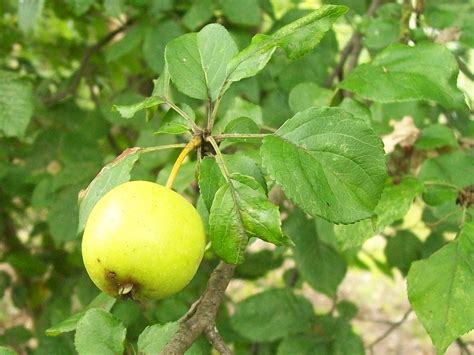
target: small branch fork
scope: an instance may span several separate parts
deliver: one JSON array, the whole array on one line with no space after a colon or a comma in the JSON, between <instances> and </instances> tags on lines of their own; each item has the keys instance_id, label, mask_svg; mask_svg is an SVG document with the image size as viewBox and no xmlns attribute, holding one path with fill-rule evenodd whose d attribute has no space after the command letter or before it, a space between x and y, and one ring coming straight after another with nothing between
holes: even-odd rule
<instances>
[{"instance_id":1,"label":"small branch fork","mask_svg":"<svg viewBox=\"0 0 474 355\"><path fill-rule=\"evenodd\" d=\"M223 299L227 287L233 275L236 266L221 261L211 275L208 282L206 290L201 297L180 320L180 328L162 351L161 354L172 355L180 355L190 348L199 335L205 334L208 339L215 349L222 354L232 354L231 350L225 344L215 328L215 320L218 309Z\"/></svg>"}]
</instances>

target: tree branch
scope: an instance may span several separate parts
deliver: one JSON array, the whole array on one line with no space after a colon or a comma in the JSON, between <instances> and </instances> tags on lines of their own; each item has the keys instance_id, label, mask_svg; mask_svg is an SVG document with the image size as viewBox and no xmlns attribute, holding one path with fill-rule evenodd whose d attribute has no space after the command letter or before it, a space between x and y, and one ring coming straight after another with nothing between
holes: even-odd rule
<instances>
[{"instance_id":1,"label":"tree branch","mask_svg":"<svg viewBox=\"0 0 474 355\"><path fill-rule=\"evenodd\" d=\"M122 25L113 31L109 33L95 44L85 49L84 54L81 60L79 67L72 76L71 82L65 89L54 94L48 97L44 100L45 105L51 106L62 100L75 93L80 83L82 78L88 73L89 69L89 64L92 57L111 41L120 33L126 30L134 21L133 19L130 19Z\"/></svg>"},{"instance_id":2,"label":"tree branch","mask_svg":"<svg viewBox=\"0 0 474 355\"><path fill-rule=\"evenodd\" d=\"M460 70L469 80L474 81L474 75L470 70L464 61L458 56L456 56L456 59Z\"/></svg>"},{"instance_id":3,"label":"tree branch","mask_svg":"<svg viewBox=\"0 0 474 355\"><path fill-rule=\"evenodd\" d=\"M345 46L341 52L339 60L334 70L328 77L325 82L325 87L331 87L333 82L337 77L341 82L343 77L343 72L344 66L352 50L356 36L360 35L358 32L354 32L348 42Z\"/></svg>"},{"instance_id":4,"label":"tree branch","mask_svg":"<svg viewBox=\"0 0 474 355\"><path fill-rule=\"evenodd\" d=\"M225 355L232 355L233 353L229 347L227 346L218 332L214 324L211 324L205 328L204 332L207 338L210 343L220 354Z\"/></svg>"},{"instance_id":5,"label":"tree branch","mask_svg":"<svg viewBox=\"0 0 474 355\"><path fill-rule=\"evenodd\" d=\"M359 56L362 49L362 35L359 31L355 31L342 51L338 62L334 70L331 74L326 80L325 85L327 87L331 87L333 82L338 77L341 82L343 77L350 73L357 65ZM372 0L367 12L367 17L373 17L381 2L381 0ZM348 66L344 74L344 67L348 59L349 61Z\"/></svg>"},{"instance_id":6,"label":"tree branch","mask_svg":"<svg viewBox=\"0 0 474 355\"><path fill-rule=\"evenodd\" d=\"M367 346L368 349L372 349L374 346L382 341L387 337L395 330L403 324L406 320L412 311L412 310L413 309L409 308L398 322L393 323L383 334Z\"/></svg>"},{"instance_id":7,"label":"tree branch","mask_svg":"<svg viewBox=\"0 0 474 355\"><path fill-rule=\"evenodd\" d=\"M460 349L461 351L461 355L472 355L472 353L469 348L468 344L460 338L458 338L457 340L456 338L456 343Z\"/></svg>"},{"instance_id":8,"label":"tree branch","mask_svg":"<svg viewBox=\"0 0 474 355\"><path fill-rule=\"evenodd\" d=\"M194 313L187 317L183 317L178 331L168 343L160 354L173 355L183 354L193 343L198 336L205 332L206 328L214 325L218 309L221 303L226 289L234 273L235 265L225 263L221 261L211 275L209 279L207 287L199 302L195 307Z\"/></svg>"}]
</instances>

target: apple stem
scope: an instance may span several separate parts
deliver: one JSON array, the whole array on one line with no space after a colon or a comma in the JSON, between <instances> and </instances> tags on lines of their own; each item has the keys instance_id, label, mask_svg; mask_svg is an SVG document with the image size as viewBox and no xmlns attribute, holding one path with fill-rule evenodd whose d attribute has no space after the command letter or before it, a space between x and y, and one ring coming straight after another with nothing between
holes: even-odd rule
<instances>
[{"instance_id":1,"label":"apple stem","mask_svg":"<svg viewBox=\"0 0 474 355\"><path fill-rule=\"evenodd\" d=\"M120 296L126 295L132 292L134 285L131 283L126 283L128 284L121 285L119 288L118 292Z\"/></svg>"},{"instance_id":2,"label":"apple stem","mask_svg":"<svg viewBox=\"0 0 474 355\"><path fill-rule=\"evenodd\" d=\"M184 160L189 153L193 150L201 145L202 139L200 135L196 135L190 140L181 152L175 162L173 166L170 174L166 183L166 188L172 189L173 184L176 178L180 168Z\"/></svg>"}]
</instances>

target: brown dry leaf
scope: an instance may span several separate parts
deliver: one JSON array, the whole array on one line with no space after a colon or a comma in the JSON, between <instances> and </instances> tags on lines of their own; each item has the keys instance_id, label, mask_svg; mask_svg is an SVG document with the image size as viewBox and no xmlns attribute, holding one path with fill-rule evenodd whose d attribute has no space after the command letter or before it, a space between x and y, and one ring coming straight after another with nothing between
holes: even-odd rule
<instances>
[{"instance_id":1,"label":"brown dry leaf","mask_svg":"<svg viewBox=\"0 0 474 355\"><path fill-rule=\"evenodd\" d=\"M420 135L420 131L415 125L412 116L405 116L401 121L392 120L388 123L393 127L393 131L389 134L382 137L384 145L385 152L388 154L394 151L397 144L403 147L407 147L412 146Z\"/></svg>"}]
</instances>

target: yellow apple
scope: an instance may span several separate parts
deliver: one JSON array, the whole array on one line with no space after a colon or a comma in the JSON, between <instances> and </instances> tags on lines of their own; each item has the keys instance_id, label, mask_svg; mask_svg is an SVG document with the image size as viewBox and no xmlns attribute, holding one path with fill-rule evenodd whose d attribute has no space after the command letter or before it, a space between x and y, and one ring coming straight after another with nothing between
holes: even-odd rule
<instances>
[{"instance_id":1,"label":"yellow apple","mask_svg":"<svg viewBox=\"0 0 474 355\"><path fill-rule=\"evenodd\" d=\"M98 288L112 296L125 295L138 299L144 298L159 299L167 297L181 290L188 284L195 274L203 256L205 245L205 234L202 221L196 209L181 195L159 184L143 181L134 181L119 185L103 196L93 208L86 224L82 242L82 251L84 263L89 276Z\"/></svg>"}]
</instances>

